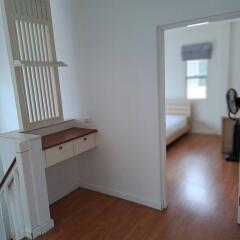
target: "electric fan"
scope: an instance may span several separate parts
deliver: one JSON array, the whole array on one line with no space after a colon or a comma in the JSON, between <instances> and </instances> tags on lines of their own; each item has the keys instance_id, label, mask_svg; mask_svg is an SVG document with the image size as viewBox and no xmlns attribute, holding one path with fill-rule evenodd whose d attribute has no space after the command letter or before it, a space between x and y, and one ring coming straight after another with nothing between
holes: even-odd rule
<instances>
[{"instance_id":1,"label":"electric fan","mask_svg":"<svg viewBox=\"0 0 240 240\"><path fill-rule=\"evenodd\" d=\"M228 161L239 161L240 151L240 122L239 118L236 117L237 112L238 113L240 106L240 97L238 97L238 94L236 90L232 88L227 91L226 98L228 109L228 114L229 118L235 121L233 137L233 140L232 153L225 155L225 159Z\"/></svg>"}]
</instances>

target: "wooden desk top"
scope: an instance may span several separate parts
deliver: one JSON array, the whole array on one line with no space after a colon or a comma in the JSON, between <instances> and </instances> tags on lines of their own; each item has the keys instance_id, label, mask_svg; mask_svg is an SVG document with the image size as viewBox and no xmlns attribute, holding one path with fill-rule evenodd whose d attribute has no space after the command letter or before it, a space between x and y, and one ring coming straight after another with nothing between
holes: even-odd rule
<instances>
[{"instance_id":1,"label":"wooden desk top","mask_svg":"<svg viewBox=\"0 0 240 240\"><path fill-rule=\"evenodd\" d=\"M55 146L60 145L67 142L71 141L75 139L80 138L93 133L95 133L98 131L95 129L91 129L79 128L76 127L72 128L59 132L48 135L42 137L42 146L43 150L54 147Z\"/></svg>"}]
</instances>

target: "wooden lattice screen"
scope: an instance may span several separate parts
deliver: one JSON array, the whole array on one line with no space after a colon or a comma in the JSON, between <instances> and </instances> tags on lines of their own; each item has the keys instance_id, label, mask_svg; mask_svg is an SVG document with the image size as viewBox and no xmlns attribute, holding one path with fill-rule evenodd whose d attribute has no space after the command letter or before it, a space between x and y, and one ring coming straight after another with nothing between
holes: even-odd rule
<instances>
[{"instance_id":1,"label":"wooden lattice screen","mask_svg":"<svg viewBox=\"0 0 240 240\"><path fill-rule=\"evenodd\" d=\"M63 115L61 98L59 82L58 67L66 65L62 62L57 62L53 32L50 4L49 0L4 0L3 6L7 33L9 45L10 59L13 66L12 70L16 97L18 108L18 113L21 126L24 130L34 129L63 121Z\"/></svg>"}]
</instances>

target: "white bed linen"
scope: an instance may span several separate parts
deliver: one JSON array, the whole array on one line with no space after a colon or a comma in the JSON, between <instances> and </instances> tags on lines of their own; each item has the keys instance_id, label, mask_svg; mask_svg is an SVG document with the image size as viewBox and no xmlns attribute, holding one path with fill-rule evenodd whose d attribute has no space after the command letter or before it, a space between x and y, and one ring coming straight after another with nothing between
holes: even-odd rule
<instances>
[{"instance_id":1,"label":"white bed linen","mask_svg":"<svg viewBox=\"0 0 240 240\"><path fill-rule=\"evenodd\" d=\"M174 115L166 115L166 133L167 137L169 137L171 136L188 125L188 118L186 116Z\"/></svg>"}]
</instances>

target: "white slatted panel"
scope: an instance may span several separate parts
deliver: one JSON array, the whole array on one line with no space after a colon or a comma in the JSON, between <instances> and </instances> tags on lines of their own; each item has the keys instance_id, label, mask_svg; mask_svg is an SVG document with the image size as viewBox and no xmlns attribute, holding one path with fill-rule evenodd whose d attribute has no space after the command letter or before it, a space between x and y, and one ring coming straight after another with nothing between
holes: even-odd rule
<instances>
[{"instance_id":1,"label":"white slatted panel","mask_svg":"<svg viewBox=\"0 0 240 240\"><path fill-rule=\"evenodd\" d=\"M5 5L7 22L13 61L21 64L16 64L15 69L16 86L19 103L22 127L26 130L44 126L63 121L62 106L60 92L58 71L57 67L61 64L57 63L56 56L49 0L5 0Z\"/></svg>"}]
</instances>

